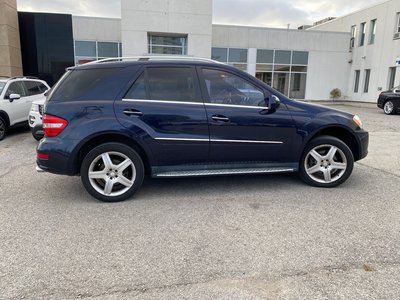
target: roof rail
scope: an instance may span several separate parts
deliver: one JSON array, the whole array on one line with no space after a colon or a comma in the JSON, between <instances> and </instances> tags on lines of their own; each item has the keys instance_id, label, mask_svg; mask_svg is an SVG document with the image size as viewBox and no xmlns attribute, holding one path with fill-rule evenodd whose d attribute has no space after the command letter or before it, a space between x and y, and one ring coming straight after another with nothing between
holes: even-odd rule
<instances>
[{"instance_id":1,"label":"roof rail","mask_svg":"<svg viewBox=\"0 0 400 300\"><path fill-rule=\"evenodd\" d=\"M10 80L17 79L39 79L38 77L32 76L15 76L13 77L9 77Z\"/></svg>"},{"instance_id":2,"label":"roof rail","mask_svg":"<svg viewBox=\"0 0 400 300\"><path fill-rule=\"evenodd\" d=\"M103 63L119 61L130 61L128 60L137 61L160 61L171 60L180 61L184 60L189 61L210 62L222 64L221 62L206 58L199 58L190 56L176 55L170 55L172 56L164 55L148 55L144 56L121 57L119 57L107 58L87 63L85 64L92 64Z\"/></svg>"}]
</instances>

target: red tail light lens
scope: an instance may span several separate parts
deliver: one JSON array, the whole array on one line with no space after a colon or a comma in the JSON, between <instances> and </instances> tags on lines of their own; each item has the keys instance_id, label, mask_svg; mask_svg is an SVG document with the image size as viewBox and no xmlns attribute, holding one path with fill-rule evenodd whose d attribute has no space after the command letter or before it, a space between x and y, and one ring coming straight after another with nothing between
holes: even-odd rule
<instances>
[{"instance_id":1,"label":"red tail light lens","mask_svg":"<svg viewBox=\"0 0 400 300\"><path fill-rule=\"evenodd\" d=\"M60 134L65 128L68 124L69 123L65 120L54 116L44 114L43 119L43 128L45 136L50 137L54 137Z\"/></svg>"}]
</instances>

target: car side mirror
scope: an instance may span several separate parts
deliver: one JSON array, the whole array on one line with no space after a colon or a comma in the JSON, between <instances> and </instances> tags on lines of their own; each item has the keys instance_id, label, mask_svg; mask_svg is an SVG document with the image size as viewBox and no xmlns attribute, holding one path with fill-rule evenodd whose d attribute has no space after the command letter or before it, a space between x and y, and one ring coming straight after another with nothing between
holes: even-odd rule
<instances>
[{"instance_id":1,"label":"car side mirror","mask_svg":"<svg viewBox=\"0 0 400 300\"><path fill-rule=\"evenodd\" d=\"M281 102L279 98L275 95L271 95L269 98L268 102L268 106L269 110L275 111L273 110L275 110L279 107Z\"/></svg>"},{"instance_id":2,"label":"car side mirror","mask_svg":"<svg viewBox=\"0 0 400 300\"><path fill-rule=\"evenodd\" d=\"M9 99L10 102L14 102L12 101L17 100L21 98L22 97L18 94L10 94Z\"/></svg>"}]
</instances>

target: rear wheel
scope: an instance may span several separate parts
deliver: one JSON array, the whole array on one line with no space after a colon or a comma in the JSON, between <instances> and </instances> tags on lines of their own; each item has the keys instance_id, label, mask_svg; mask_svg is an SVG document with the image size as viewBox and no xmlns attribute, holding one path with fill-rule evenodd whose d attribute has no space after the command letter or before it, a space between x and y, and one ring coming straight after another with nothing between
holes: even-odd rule
<instances>
[{"instance_id":1,"label":"rear wheel","mask_svg":"<svg viewBox=\"0 0 400 300\"><path fill-rule=\"evenodd\" d=\"M96 147L87 154L82 163L80 172L82 182L87 191L94 197L102 201L111 202L123 201L132 196L140 187L144 178L144 168L142 160L135 150L125 145L118 143L107 143Z\"/></svg>"},{"instance_id":2,"label":"rear wheel","mask_svg":"<svg viewBox=\"0 0 400 300\"><path fill-rule=\"evenodd\" d=\"M389 100L385 102L384 107L383 109L385 114L390 115L395 114L395 109L393 101Z\"/></svg>"},{"instance_id":3,"label":"rear wheel","mask_svg":"<svg viewBox=\"0 0 400 300\"><path fill-rule=\"evenodd\" d=\"M314 139L308 144L305 150L300 163L300 175L305 182L311 185L319 187L335 187L346 181L353 171L354 159L352 152L346 144L337 138L329 136L322 136Z\"/></svg>"},{"instance_id":4,"label":"rear wheel","mask_svg":"<svg viewBox=\"0 0 400 300\"><path fill-rule=\"evenodd\" d=\"M5 120L1 115L0 117L0 140L3 140L6 134L7 130L7 124Z\"/></svg>"}]
</instances>

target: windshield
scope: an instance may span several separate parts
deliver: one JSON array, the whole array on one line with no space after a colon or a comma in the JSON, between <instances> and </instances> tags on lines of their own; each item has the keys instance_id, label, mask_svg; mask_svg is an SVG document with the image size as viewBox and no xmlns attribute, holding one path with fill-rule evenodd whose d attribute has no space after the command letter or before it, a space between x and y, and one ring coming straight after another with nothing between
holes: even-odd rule
<instances>
[{"instance_id":1,"label":"windshield","mask_svg":"<svg viewBox=\"0 0 400 300\"><path fill-rule=\"evenodd\" d=\"M6 83L4 82L0 82L0 95Z\"/></svg>"}]
</instances>

